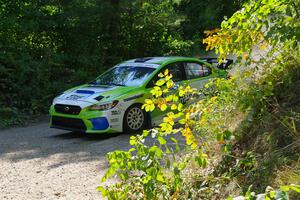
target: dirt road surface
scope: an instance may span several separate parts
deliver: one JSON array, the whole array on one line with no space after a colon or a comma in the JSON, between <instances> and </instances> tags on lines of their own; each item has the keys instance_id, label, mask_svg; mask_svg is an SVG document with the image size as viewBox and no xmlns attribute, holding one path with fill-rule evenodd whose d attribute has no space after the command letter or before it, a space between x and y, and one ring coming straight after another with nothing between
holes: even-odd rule
<instances>
[{"instance_id":1,"label":"dirt road surface","mask_svg":"<svg viewBox=\"0 0 300 200\"><path fill-rule=\"evenodd\" d=\"M47 122L23 128L15 128L0 131L0 199L3 200L7 199L20 200L26 199L30 200L41 199L45 199L49 200L56 199L84 200L93 199L101 199L101 194L95 189L100 183L100 179L104 174L108 166L105 156L107 152L119 149L124 150L129 149L128 143L130 135L123 134L109 135L88 135L53 129L48 128Z\"/></svg>"}]
</instances>

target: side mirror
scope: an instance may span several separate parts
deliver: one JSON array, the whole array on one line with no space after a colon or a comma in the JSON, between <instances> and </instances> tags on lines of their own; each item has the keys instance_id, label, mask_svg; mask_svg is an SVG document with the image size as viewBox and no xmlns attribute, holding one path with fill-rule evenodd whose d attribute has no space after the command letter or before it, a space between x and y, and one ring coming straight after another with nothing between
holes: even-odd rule
<instances>
[{"instance_id":1,"label":"side mirror","mask_svg":"<svg viewBox=\"0 0 300 200\"><path fill-rule=\"evenodd\" d=\"M200 59L211 64L217 68L222 69L228 69L231 64L233 64L233 60L231 59L225 59L223 63L219 64L218 61L218 59L216 58L202 58Z\"/></svg>"}]
</instances>

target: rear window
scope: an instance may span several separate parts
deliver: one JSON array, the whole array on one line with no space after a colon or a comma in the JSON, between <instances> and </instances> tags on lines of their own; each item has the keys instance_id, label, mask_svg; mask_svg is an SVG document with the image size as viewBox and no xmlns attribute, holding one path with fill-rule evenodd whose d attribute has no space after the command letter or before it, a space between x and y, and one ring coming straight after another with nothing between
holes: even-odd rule
<instances>
[{"instance_id":1,"label":"rear window","mask_svg":"<svg viewBox=\"0 0 300 200\"><path fill-rule=\"evenodd\" d=\"M208 76L211 74L211 69L207 66L197 63L186 63L185 66L185 70L187 79L192 79L199 78L203 77Z\"/></svg>"}]
</instances>

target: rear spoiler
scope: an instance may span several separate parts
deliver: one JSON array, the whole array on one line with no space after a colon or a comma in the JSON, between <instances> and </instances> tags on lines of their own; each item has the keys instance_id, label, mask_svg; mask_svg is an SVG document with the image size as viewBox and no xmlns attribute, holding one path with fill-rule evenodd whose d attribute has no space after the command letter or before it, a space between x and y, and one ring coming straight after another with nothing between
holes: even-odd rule
<instances>
[{"instance_id":1,"label":"rear spoiler","mask_svg":"<svg viewBox=\"0 0 300 200\"><path fill-rule=\"evenodd\" d=\"M215 67L221 69L228 69L229 67L233 62L233 60L231 59L226 59L222 61L223 62L219 64L218 61L218 59L216 58L199 58L203 61L211 64Z\"/></svg>"}]
</instances>

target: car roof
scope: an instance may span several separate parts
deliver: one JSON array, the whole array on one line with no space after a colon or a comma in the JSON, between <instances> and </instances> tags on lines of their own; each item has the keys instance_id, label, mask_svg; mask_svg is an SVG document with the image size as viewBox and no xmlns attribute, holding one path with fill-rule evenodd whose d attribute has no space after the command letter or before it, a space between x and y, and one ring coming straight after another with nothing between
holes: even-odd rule
<instances>
[{"instance_id":1,"label":"car roof","mask_svg":"<svg viewBox=\"0 0 300 200\"><path fill-rule=\"evenodd\" d=\"M135 64L142 63L146 66L146 65L157 66L157 67L167 62L170 62L175 61L173 62L180 61L200 61L199 59L191 57L187 57L173 56L167 56L163 57L151 57L137 58L125 61L119 65L126 65L133 64L134 62L134 66L138 66Z\"/></svg>"}]
</instances>

